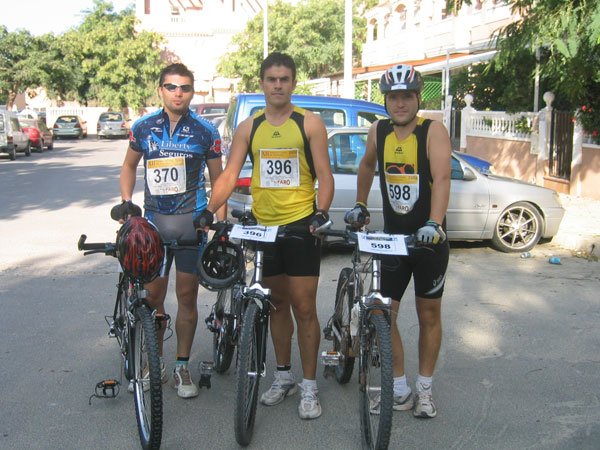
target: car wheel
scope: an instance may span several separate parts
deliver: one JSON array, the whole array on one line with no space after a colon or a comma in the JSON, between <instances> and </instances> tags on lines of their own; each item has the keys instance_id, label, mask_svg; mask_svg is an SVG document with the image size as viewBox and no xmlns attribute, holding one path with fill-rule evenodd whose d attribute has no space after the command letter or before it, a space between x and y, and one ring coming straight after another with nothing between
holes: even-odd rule
<instances>
[{"instance_id":1,"label":"car wheel","mask_svg":"<svg viewBox=\"0 0 600 450\"><path fill-rule=\"evenodd\" d=\"M40 146L39 144L38 150L40 153L44 152L44 147L45 145L43 140L41 138L40 142Z\"/></svg>"},{"instance_id":2,"label":"car wheel","mask_svg":"<svg viewBox=\"0 0 600 450\"><path fill-rule=\"evenodd\" d=\"M25 149L25 156L31 156L31 143L29 140Z\"/></svg>"},{"instance_id":3,"label":"car wheel","mask_svg":"<svg viewBox=\"0 0 600 450\"><path fill-rule=\"evenodd\" d=\"M53 142L55 141L51 141L51 142L47 147L48 150L52 150L54 147Z\"/></svg>"},{"instance_id":4,"label":"car wheel","mask_svg":"<svg viewBox=\"0 0 600 450\"><path fill-rule=\"evenodd\" d=\"M16 160L16 146L13 146L11 151L10 149L9 152L9 159L13 161Z\"/></svg>"},{"instance_id":5,"label":"car wheel","mask_svg":"<svg viewBox=\"0 0 600 450\"><path fill-rule=\"evenodd\" d=\"M525 202L518 202L505 209L499 217L494 229L494 233L492 239L492 246L500 251L507 252L521 252L530 250L538 243L541 237L543 225L542 217L536 207L529 203Z\"/></svg>"}]
</instances>

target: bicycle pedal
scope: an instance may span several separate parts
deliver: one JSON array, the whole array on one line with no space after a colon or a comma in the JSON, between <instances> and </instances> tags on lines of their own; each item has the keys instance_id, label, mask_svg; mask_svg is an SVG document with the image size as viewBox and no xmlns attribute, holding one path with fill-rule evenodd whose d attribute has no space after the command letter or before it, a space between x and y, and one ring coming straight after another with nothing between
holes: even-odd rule
<instances>
[{"instance_id":1,"label":"bicycle pedal","mask_svg":"<svg viewBox=\"0 0 600 450\"><path fill-rule=\"evenodd\" d=\"M327 325L323 330L324 339L327 340L331 341L333 340L333 336L332 329L331 325Z\"/></svg>"},{"instance_id":2,"label":"bicycle pedal","mask_svg":"<svg viewBox=\"0 0 600 450\"><path fill-rule=\"evenodd\" d=\"M215 317L213 313L212 313L205 319L205 323L209 331L213 332L213 333L218 331L218 326L216 323Z\"/></svg>"},{"instance_id":3,"label":"bicycle pedal","mask_svg":"<svg viewBox=\"0 0 600 450\"><path fill-rule=\"evenodd\" d=\"M200 373L199 388L205 387L209 390L211 387L211 378L213 367L213 361L202 361L200 364Z\"/></svg>"},{"instance_id":4,"label":"bicycle pedal","mask_svg":"<svg viewBox=\"0 0 600 450\"><path fill-rule=\"evenodd\" d=\"M334 367L339 365L342 358L342 356L340 352L334 351L323 351L321 354L321 360L325 367L330 366Z\"/></svg>"},{"instance_id":5,"label":"bicycle pedal","mask_svg":"<svg viewBox=\"0 0 600 450\"><path fill-rule=\"evenodd\" d=\"M115 326L111 326L109 329L108 333L108 337L111 338L115 338L117 337L115 328L113 327Z\"/></svg>"},{"instance_id":6,"label":"bicycle pedal","mask_svg":"<svg viewBox=\"0 0 600 450\"><path fill-rule=\"evenodd\" d=\"M109 379L97 383L94 390L94 394L91 395L89 399L89 403L91 406L91 400L93 397L100 398L115 398L119 394L120 390L120 381L113 379Z\"/></svg>"}]
</instances>

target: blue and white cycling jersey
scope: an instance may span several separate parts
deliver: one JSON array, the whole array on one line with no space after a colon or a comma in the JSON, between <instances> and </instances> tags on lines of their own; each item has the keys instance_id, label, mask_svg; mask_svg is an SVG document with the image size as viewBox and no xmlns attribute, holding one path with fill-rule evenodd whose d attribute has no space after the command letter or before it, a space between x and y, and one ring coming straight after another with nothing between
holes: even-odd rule
<instances>
[{"instance_id":1,"label":"blue and white cycling jersey","mask_svg":"<svg viewBox=\"0 0 600 450\"><path fill-rule=\"evenodd\" d=\"M221 158L221 140L216 127L209 121L190 111L180 118L172 135L170 135L170 121L166 112L162 109L143 117L134 123L130 135L129 145L134 151L143 153L145 172L145 191L144 208L148 211L164 214L174 214L197 213L206 208L207 203L204 172L207 160Z\"/></svg>"}]
</instances>

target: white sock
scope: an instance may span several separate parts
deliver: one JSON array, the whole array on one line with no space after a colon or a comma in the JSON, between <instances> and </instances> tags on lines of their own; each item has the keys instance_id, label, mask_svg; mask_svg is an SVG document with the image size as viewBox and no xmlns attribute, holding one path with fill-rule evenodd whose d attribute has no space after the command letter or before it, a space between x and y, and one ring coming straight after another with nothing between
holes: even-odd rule
<instances>
[{"instance_id":1,"label":"white sock","mask_svg":"<svg viewBox=\"0 0 600 450\"><path fill-rule=\"evenodd\" d=\"M306 388L311 388L311 390L317 390L317 384L316 380L310 380L303 378L302 383L303 387Z\"/></svg>"},{"instance_id":2,"label":"white sock","mask_svg":"<svg viewBox=\"0 0 600 450\"><path fill-rule=\"evenodd\" d=\"M419 374L417 378L417 382L416 384L417 390L422 390L422 388L429 389L427 388L431 389L432 383L432 377L425 377Z\"/></svg>"},{"instance_id":3,"label":"white sock","mask_svg":"<svg viewBox=\"0 0 600 450\"><path fill-rule=\"evenodd\" d=\"M406 395L409 391L410 390L407 384L407 382L406 375L404 375L400 377L394 377L393 381L393 385L394 393L397 396L402 396Z\"/></svg>"}]
</instances>

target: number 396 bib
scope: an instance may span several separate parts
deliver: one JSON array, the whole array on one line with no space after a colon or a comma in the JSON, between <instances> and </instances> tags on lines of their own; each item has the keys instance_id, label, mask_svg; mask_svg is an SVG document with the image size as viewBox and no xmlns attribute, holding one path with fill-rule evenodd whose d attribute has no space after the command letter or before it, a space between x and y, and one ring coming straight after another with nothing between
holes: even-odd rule
<instances>
[{"instance_id":1,"label":"number 396 bib","mask_svg":"<svg viewBox=\"0 0 600 450\"><path fill-rule=\"evenodd\" d=\"M147 161L146 175L147 183L150 193L154 196L175 195L185 192L186 187L185 157L172 157L166 158L152 159Z\"/></svg>"},{"instance_id":2,"label":"number 396 bib","mask_svg":"<svg viewBox=\"0 0 600 450\"><path fill-rule=\"evenodd\" d=\"M419 174L394 174L386 173L385 177L389 201L394 211L399 214L405 214L411 211L419 197Z\"/></svg>"},{"instance_id":3,"label":"number 396 bib","mask_svg":"<svg viewBox=\"0 0 600 450\"><path fill-rule=\"evenodd\" d=\"M299 149L260 149L260 173L261 187L266 188L297 187L300 185L299 162Z\"/></svg>"}]
</instances>

